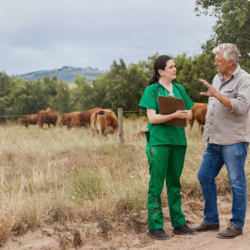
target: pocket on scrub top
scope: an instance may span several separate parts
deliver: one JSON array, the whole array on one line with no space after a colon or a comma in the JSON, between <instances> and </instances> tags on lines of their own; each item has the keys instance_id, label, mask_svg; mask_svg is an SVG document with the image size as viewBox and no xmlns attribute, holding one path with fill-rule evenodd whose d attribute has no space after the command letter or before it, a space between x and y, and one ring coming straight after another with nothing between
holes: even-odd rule
<instances>
[{"instance_id":1,"label":"pocket on scrub top","mask_svg":"<svg viewBox=\"0 0 250 250\"><path fill-rule=\"evenodd\" d=\"M148 143L150 139L150 131L145 131L145 136Z\"/></svg>"}]
</instances>

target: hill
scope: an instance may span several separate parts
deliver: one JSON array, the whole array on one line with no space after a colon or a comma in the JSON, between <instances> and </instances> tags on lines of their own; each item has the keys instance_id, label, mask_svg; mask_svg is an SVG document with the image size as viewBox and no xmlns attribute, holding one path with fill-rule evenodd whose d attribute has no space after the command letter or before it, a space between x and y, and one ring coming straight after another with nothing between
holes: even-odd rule
<instances>
[{"instance_id":1,"label":"hill","mask_svg":"<svg viewBox=\"0 0 250 250\"><path fill-rule=\"evenodd\" d=\"M63 66L62 68L58 69L49 70L37 71L20 75L17 76L26 80L35 80L38 78L43 79L44 76L49 76L51 77L55 75L60 79L63 81L71 83L74 81L75 75L80 75L78 76L86 77L88 82L90 82L97 77L104 74L105 72L106 71L101 71L97 69L94 69L90 67L83 68L79 68L70 66Z\"/></svg>"}]
</instances>

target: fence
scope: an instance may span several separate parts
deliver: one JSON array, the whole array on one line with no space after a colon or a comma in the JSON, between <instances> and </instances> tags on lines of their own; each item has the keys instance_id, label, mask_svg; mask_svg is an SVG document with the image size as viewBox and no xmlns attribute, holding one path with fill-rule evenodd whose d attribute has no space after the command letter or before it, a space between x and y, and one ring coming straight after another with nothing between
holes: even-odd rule
<instances>
[{"instance_id":1,"label":"fence","mask_svg":"<svg viewBox=\"0 0 250 250\"><path fill-rule=\"evenodd\" d=\"M119 142L115 143L108 144L102 145L85 147L66 149L57 150L55 149L47 151L34 151L23 153L10 153L13 152L13 149L11 150L6 149L3 151L7 152L4 154L0 154L0 157L7 156L7 157L20 155L37 154L52 152L64 152L65 154L65 151L72 152L72 151L81 150L88 148L94 148L106 146L119 145L121 146L128 143L133 143L141 141L145 141L145 139L133 140L126 141L124 140L124 136L123 121L124 113L138 113L140 117L143 115L143 111L141 109L137 111L123 111L123 108L118 108L116 113L118 117L119 130L118 131ZM9 116L0 116L0 118L19 118L24 116L26 115L13 115Z\"/></svg>"}]
</instances>

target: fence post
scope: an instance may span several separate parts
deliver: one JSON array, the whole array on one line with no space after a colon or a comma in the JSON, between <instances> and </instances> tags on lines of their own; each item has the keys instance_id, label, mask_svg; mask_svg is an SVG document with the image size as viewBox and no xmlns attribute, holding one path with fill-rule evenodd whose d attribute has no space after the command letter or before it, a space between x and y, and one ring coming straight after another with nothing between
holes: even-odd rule
<instances>
[{"instance_id":1,"label":"fence post","mask_svg":"<svg viewBox=\"0 0 250 250\"><path fill-rule=\"evenodd\" d=\"M124 145L122 144L124 144L124 140L123 127L123 108L118 108L118 115L119 131L119 136L120 144Z\"/></svg>"},{"instance_id":2,"label":"fence post","mask_svg":"<svg viewBox=\"0 0 250 250\"><path fill-rule=\"evenodd\" d=\"M139 111L139 115L141 118L142 114L142 109L140 107Z\"/></svg>"}]
</instances>

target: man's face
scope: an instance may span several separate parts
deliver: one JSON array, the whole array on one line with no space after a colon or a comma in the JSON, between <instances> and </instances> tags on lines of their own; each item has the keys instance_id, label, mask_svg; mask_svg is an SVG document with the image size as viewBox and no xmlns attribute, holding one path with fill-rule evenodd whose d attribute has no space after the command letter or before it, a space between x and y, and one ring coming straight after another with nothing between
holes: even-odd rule
<instances>
[{"instance_id":1,"label":"man's face","mask_svg":"<svg viewBox=\"0 0 250 250\"><path fill-rule=\"evenodd\" d=\"M219 53L221 54L216 54L215 59L215 64L217 67L217 71L222 74L226 73L231 65L232 65L232 60L225 61L227 60L223 57L223 53Z\"/></svg>"}]
</instances>

